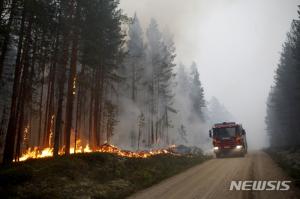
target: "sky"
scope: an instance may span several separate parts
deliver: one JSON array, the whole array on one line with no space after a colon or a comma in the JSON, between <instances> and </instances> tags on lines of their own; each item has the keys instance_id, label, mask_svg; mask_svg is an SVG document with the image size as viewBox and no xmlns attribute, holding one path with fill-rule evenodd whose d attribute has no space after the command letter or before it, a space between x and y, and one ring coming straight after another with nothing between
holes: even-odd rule
<instances>
[{"instance_id":1,"label":"sky","mask_svg":"<svg viewBox=\"0 0 300 199\"><path fill-rule=\"evenodd\" d=\"M292 20L297 18L297 5L300 5L300 0L184 0L120 0L120 6L128 16L132 16L136 12L144 28L148 26L151 18L155 18L162 30L168 29L174 36L174 40L176 47L177 61L189 66L193 60L197 62L201 80L208 100L213 96L217 97L235 117L237 122L242 123L247 133L247 137L250 148L260 148L268 145L268 138L265 132L266 101L270 88L274 81L273 76L280 58L280 53Z\"/></svg>"}]
</instances>

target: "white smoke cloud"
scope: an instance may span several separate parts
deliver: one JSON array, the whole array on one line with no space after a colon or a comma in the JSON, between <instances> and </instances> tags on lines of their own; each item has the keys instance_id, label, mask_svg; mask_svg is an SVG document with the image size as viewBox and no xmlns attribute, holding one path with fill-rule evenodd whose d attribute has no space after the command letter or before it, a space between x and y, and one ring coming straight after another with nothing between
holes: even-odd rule
<instances>
[{"instance_id":1,"label":"white smoke cloud","mask_svg":"<svg viewBox=\"0 0 300 199\"><path fill-rule=\"evenodd\" d=\"M121 0L121 8L130 15L137 13L144 27L149 24L150 18L155 17L159 23L160 27L168 26L169 30L173 33L177 51L178 59L186 63L196 60L199 66L200 77L204 87L207 99L215 95L236 118L238 122L242 122L248 133L249 148L257 148L266 146L268 138L265 133L264 119L266 112L266 101L270 87L273 82L273 74L279 59L279 53L292 19L297 17L297 6L300 2L299 0L282 1L278 0L255 0L251 1L235 0L226 1L222 0L190 0L186 1L174 0Z\"/></svg>"}]
</instances>

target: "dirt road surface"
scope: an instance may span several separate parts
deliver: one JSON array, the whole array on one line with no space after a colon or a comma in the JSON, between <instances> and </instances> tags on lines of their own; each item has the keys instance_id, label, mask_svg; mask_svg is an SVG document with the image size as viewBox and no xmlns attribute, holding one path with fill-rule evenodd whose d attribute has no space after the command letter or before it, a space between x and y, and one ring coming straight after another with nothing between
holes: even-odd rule
<instances>
[{"instance_id":1,"label":"dirt road surface","mask_svg":"<svg viewBox=\"0 0 300 199\"><path fill-rule=\"evenodd\" d=\"M259 151L255 152L251 152L243 158L233 158L213 159L168 179L154 186L140 192L128 198L131 199L207 199L237 199L294 199L299 198L299 190L292 185L290 191L230 191L229 188L232 180L291 180L286 175L273 161L266 153Z\"/></svg>"}]
</instances>

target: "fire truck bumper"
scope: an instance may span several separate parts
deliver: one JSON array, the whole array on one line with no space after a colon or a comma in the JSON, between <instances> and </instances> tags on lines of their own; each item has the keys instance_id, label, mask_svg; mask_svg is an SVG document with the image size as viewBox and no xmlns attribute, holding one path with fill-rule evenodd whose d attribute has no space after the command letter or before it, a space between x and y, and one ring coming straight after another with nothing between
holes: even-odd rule
<instances>
[{"instance_id":1,"label":"fire truck bumper","mask_svg":"<svg viewBox=\"0 0 300 199\"><path fill-rule=\"evenodd\" d=\"M214 151L217 157L223 156L227 155L225 156L235 155L244 156L245 154L245 149L242 145L238 145L234 147L221 147L223 148L218 147L214 147Z\"/></svg>"}]
</instances>

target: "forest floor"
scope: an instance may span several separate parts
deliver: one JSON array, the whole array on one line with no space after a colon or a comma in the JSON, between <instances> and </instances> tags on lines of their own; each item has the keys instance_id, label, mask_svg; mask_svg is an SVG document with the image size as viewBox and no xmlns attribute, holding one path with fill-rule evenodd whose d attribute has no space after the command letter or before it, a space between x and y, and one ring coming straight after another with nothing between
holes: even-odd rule
<instances>
[{"instance_id":1,"label":"forest floor","mask_svg":"<svg viewBox=\"0 0 300 199\"><path fill-rule=\"evenodd\" d=\"M296 147L280 148L272 148L264 149L280 167L292 178L293 178L296 186L300 188L300 146Z\"/></svg>"},{"instance_id":2,"label":"forest floor","mask_svg":"<svg viewBox=\"0 0 300 199\"><path fill-rule=\"evenodd\" d=\"M62 156L56 159L51 158L30 160L24 162L12 164L11 166L0 168L0 194L1 198L41 198L45 199L50 198L105 198L110 199L119 198L123 198L159 182L160 181L201 163L211 158L210 156L199 155L187 156L176 156L169 154L158 155L143 159L141 158L127 158L118 156L113 154L99 153L93 153L89 154L78 154L67 157Z\"/></svg>"}]
</instances>

